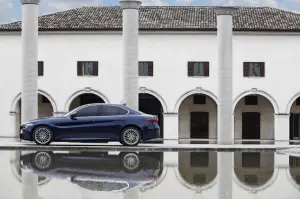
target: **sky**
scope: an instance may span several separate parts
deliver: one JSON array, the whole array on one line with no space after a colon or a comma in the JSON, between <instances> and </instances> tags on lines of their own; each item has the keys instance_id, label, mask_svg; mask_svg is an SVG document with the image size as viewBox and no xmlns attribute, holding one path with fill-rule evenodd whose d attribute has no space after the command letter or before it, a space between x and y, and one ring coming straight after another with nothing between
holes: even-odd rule
<instances>
[{"instance_id":1,"label":"sky","mask_svg":"<svg viewBox=\"0 0 300 199\"><path fill-rule=\"evenodd\" d=\"M237 6L262 6L275 7L281 9L300 13L300 0L141 0L144 6L154 5L161 6L167 5L174 6ZM119 5L119 0L41 0L39 9L40 15L56 12L84 6L104 6ZM0 0L0 24L21 20L21 5L20 0Z\"/></svg>"}]
</instances>

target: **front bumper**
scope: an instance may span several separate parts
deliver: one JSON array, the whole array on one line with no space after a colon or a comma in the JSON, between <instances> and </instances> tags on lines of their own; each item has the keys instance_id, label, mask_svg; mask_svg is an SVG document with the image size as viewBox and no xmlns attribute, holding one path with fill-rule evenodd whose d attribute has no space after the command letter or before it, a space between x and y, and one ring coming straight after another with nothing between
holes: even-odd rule
<instances>
[{"instance_id":1,"label":"front bumper","mask_svg":"<svg viewBox=\"0 0 300 199\"><path fill-rule=\"evenodd\" d=\"M22 128L24 129L20 129L20 138L21 140L32 141L32 136L30 128Z\"/></svg>"}]
</instances>

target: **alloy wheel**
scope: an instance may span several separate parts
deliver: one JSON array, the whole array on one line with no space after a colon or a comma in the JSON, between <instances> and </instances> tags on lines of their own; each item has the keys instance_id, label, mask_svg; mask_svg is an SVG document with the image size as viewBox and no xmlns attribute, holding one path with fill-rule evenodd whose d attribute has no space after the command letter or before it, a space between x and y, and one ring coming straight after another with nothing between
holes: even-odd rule
<instances>
[{"instance_id":1,"label":"alloy wheel","mask_svg":"<svg viewBox=\"0 0 300 199\"><path fill-rule=\"evenodd\" d=\"M37 143L43 145L49 143L51 139L51 133L49 129L42 127L43 128L38 128L35 132L35 139Z\"/></svg>"},{"instance_id":2,"label":"alloy wheel","mask_svg":"<svg viewBox=\"0 0 300 199\"><path fill-rule=\"evenodd\" d=\"M140 138L140 135L138 131L134 129L130 129L132 128L128 129L124 132L123 137L125 143L129 145L135 145L139 142Z\"/></svg>"}]
</instances>

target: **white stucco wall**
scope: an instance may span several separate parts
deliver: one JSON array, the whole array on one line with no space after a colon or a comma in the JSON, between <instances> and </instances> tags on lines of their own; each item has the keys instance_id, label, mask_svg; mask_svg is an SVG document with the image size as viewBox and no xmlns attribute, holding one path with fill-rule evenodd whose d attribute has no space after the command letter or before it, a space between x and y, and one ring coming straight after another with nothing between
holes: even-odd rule
<instances>
[{"instance_id":1,"label":"white stucco wall","mask_svg":"<svg viewBox=\"0 0 300 199\"><path fill-rule=\"evenodd\" d=\"M57 111L66 111L68 100L73 94L85 88L89 87L112 103L120 103L122 99L122 71L121 60L122 38L120 33L109 33L46 34L42 32L39 36L39 60L44 62L44 77L38 77L38 88L50 95L57 105ZM179 102L184 94L199 87L217 97L217 72L216 53L217 47L216 34L205 33L163 33L141 33L139 39L139 61L154 61L154 77L140 77L140 86L156 92L164 101L168 112L177 112L176 108L180 106ZM263 95L271 101L276 113L286 113L291 100L300 92L300 87L294 81L298 79L300 44L299 34L284 34L239 34L235 33L233 40L233 98L235 103L243 93L248 94L255 92ZM1 136L12 136L11 127L12 120L9 114L12 108L13 100L21 92L21 38L19 34L13 33L7 34L1 33L0 38L1 70L0 77L1 81L0 90L2 94L0 110L0 122L2 126ZM243 65L243 61L266 61L265 71L266 77L262 78L243 78ZM210 61L210 76L206 78L187 77L187 61ZM99 61L99 76L93 77L77 77L76 62L82 60ZM265 136L271 138L271 134ZM257 89L252 91L252 87Z\"/></svg>"}]
</instances>

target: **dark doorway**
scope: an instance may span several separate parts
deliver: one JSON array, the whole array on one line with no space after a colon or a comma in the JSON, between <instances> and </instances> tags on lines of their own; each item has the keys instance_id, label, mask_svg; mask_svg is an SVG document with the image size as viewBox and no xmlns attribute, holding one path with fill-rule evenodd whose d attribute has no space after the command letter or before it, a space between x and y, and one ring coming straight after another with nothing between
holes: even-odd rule
<instances>
[{"instance_id":1,"label":"dark doorway","mask_svg":"<svg viewBox=\"0 0 300 199\"><path fill-rule=\"evenodd\" d=\"M152 95L145 93L140 93L139 96L139 109L140 111L148 114L155 115L158 117L158 123L160 127L160 138L163 138L163 108L160 102L157 98ZM163 141L162 139L158 141L150 141L148 142L155 143L163 143Z\"/></svg>"},{"instance_id":2,"label":"dark doorway","mask_svg":"<svg viewBox=\"0 0 300 199\"><path fill-rule=\"evenodd\" d=\"M295 113L291 113L290 116L290 140L300 140L299 132L300 130L300 115L299 113L293 114Z\"/></svg>"},{"instance_id":3,"label":"dark doorway","mask_svg":"<svg viewBox=\"0 0 300 199\"><path fill-rule=\"evenodd\" d=\"M260 138L260 115L262 115L258 112L243 112L242 115L242 139L254 139L259 140Z\"/></svg>"},{"instance_id":4,"label":"dark doorway","mask_svg":"<svg viewBox=\"0 0 300 199\"><path fill-rule=\"evenodd\" d=\"M190 138L193 139L208 139L209 137L209 112L191 112L190 115ZM192 141L192 143L201 143L198 141ZM203 141L200 142L203 143Z\"/></svg>"}]
</instances>

